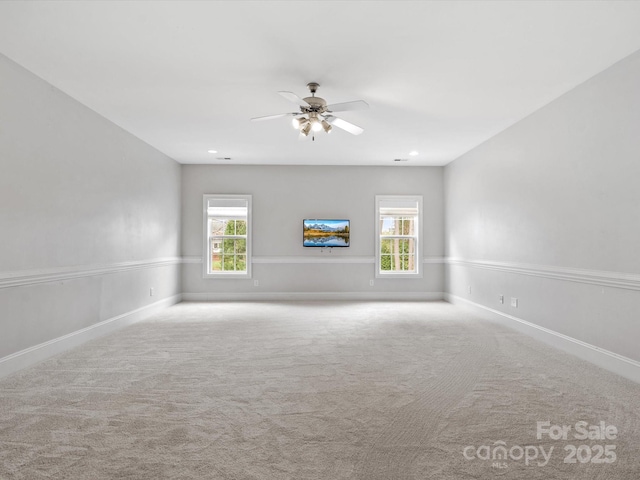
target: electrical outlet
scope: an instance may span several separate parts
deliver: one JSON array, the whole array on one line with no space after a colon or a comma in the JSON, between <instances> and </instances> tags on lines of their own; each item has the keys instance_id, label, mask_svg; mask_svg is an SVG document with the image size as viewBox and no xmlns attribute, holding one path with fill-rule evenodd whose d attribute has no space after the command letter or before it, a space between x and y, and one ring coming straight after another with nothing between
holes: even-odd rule
<instances>
[{"instance_id":1,"label":"electrical outlet","mask_svg":"<svg viewBox=\"0 0 640 480\"><path fill-rule=\"evenodd\" d=\"M149 294L151 295L149 296L154 296L154 288L150 288Z\"/></svg>"},{"instance_id":2,"label":"electrical outlet","mask_svg":"<svg viewBox=\"0 0 640 480\"><path fill-rule=\"evenodd\" d=\"M500 304L504 304L504 295L500 295L499 298L499 302Z\"/></svg>"},{"instance_id":3,"label":"electrical outlet","mask_svg":"<svg viewBox=\"0 0 640 480\"><path fill-rule=\"evenodd\" d=\"M518 306L518 299L514 297L511 297L511 307L517 308Z\"/></svg>"},{"instance_id":4,"label":"electrical outlet","mask_svg":"<svg viewBox=\"0 0 640 480\"><path fill-rule=\"evenodd\" d=\"M259 281L258 279L254 279L254 287L258 287L259 285Z\"/></svg>"},{"instance_id":5,"label":"electrical outlet","mask_svg":"<svg viewBox=\"0 0 640 480\"><path fill-rule=\"evenodd\" d=\"M372 288L374 285L374 280L372 279L370 279L369 284Z\"/></svg>"}]
</instances>

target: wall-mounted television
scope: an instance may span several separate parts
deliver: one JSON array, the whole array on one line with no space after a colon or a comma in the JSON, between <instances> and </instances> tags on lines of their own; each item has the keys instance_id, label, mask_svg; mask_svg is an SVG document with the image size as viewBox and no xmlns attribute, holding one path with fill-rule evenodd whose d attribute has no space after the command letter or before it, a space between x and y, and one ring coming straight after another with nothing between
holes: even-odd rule
<instances>
[{"instance_id":1,"label":"wall-mounted television","mask_svg":"<svg viewBox=\"0 0 640 480\"><path fill-rule=\"evenodd\" d=\"M303 219L303 247L349 247L350 243L350 221L345 219Z\"/></svg>"}]
</instances>

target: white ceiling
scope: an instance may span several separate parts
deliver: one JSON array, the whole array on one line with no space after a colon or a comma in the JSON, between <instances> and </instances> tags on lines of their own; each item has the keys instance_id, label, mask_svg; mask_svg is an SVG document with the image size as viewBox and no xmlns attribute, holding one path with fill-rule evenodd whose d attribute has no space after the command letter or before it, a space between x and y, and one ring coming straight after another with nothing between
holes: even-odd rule
<instances>
[{"instance_id":1,"label":"white ceiling","mask_svg":"<svg viewBox=\"0 0 640 480\"><path fill-rule=\"evenodd\" d=\"M634 1L301 1L120 1L4 1L0 1L0 52L167 155L183 163L392 165L395 158L409 158L403 165L444 165L621 59L640 49L640 2ZM315 142L299 142L288 118L250 123L250 117L295 111L296 107L275 93L282 89L307 97L306 83L313 81L322 84L317 94L332 103L362 99L370 104L370 110L341 113L341 117L366 129L357 137L335 128L331 134L317 133ZM411 149L420 153L409 157Z\"/></svg>"}]
</instances>

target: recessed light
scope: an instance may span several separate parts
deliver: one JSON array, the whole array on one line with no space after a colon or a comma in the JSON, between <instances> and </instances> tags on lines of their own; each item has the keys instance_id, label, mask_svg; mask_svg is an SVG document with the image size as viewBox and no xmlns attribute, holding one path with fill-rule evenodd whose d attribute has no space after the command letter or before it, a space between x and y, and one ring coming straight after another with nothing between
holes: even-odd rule
<instances>
[{"instance_id":1,"label":"recessed light","mask_svg":"<svg viewBox=\"0 0 640 480\"><path fill-rule=\"evenodd\" d=\"M416 156L420 153L418 151L414 150L413 150L408 154L411 156Z\"/></svg>"},{"instance_id":2,"label":"recessed light","mask_svg":"<svg viewBox=\"0 0 640 480\"><path fill-rule=\"evenodd\" d=\"M207 151L207 152L211 154L213 154L217 153L217 151L212 149Z\"/></svg>"}]
</instances>

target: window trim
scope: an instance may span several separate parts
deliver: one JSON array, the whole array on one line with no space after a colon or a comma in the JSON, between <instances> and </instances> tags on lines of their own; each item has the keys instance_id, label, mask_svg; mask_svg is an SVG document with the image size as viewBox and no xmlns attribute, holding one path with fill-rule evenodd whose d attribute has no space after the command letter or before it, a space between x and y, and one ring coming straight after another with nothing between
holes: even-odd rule
<instances>
[{"instance_id":1,"label":"window trim","mask_svg":"<svg viewBox=\"0 0 640 480\"><path fill-rule=\"evenodd\" d=\"M205 194L203 197L203 231L202 235L203 241L202 260L203 268L202 273L204 279L248 279L252 278L252 195L236 194ZM213 199L245 200L247 203L247 217L246 222L247 226L246 245L246 271L236 272L238 271L221 271L209 272L209 239L208 222L209 218L208 211L208 202Z\"/></svg>"},{"instance_id":2,"label":"window trim","mask_svg":"<svg viewBox=\"0 0 640 480\"><path fill-rule=\"evenodd\" d=\"M423 245L423 195L375 195L375 202L375 278L399 278L410 279L423 278L423 261L422 257ZM416 240L415 263L416 267L415 272L407 272L393 271L389 273L381 271L381 238L380 215L380 206L383 201L407 201L416 202L418 206L417 225L416 232L417 242Z\"/></svg>"}]
</instances>

